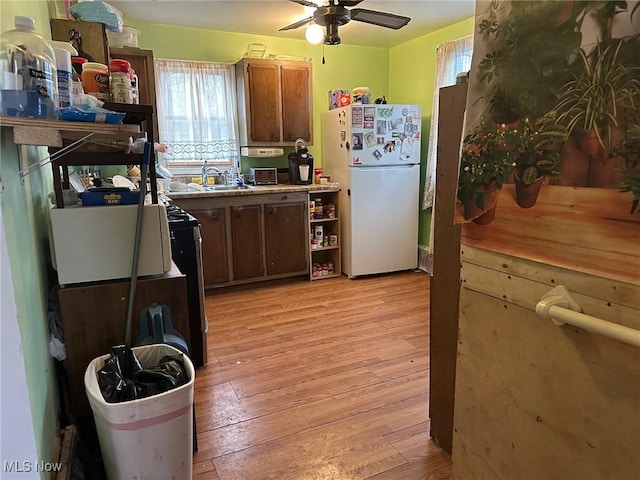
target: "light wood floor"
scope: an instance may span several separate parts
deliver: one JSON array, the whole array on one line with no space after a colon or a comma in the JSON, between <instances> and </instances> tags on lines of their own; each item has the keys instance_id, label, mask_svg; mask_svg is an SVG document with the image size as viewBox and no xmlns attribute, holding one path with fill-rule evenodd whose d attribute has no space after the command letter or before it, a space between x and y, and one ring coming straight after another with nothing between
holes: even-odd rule
<instances>
[{"instance_id":1,"label":"light wood floor","mask_svg":"<svg viewBox=\"0 0 640 480\"><path fill-rule=\"evenodd\" d=\"M429 277L426 273L407 272L350 280L345 277L314 282L296 281L247 289L209 293L206 303L209 329L208 365L196 371L195 402L199 448L194 458L194 478L217 480L357 480L440 480L450 478L451 459L429 439L428 399L429 351Z\"/></svg>"}]
</instances>

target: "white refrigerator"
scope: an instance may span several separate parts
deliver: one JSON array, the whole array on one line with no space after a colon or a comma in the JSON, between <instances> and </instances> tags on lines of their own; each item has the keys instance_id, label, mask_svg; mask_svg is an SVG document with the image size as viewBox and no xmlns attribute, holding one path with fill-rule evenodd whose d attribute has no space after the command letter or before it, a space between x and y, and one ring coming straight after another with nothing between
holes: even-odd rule
<instances>
[{"instance_id":1,"label":"white refrigerator","mask_svg":"<svg viewBox=\"0 0 640 480\"><path fill-rule=\"evenodd\" d=\"M351 278L364 275L390 272L417 268L418 262L418 233L421 121L421 110L419 105L358 104L328 111L322 115L322 137L323 173L331 176L331 182L340 182L340 216L341 222L342 272Z\"/></svg>"}]
</instances>

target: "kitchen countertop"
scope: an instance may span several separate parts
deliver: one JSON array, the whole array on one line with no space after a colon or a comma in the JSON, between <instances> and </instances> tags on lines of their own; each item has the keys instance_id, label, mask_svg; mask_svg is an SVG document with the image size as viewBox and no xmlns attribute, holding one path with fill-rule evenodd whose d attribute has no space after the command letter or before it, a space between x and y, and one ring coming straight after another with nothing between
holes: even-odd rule
<instances>
[{"instance_id":1,"label":"kitchen countertop","mask_svg":"<svg viewBox=\"0 0 640 480\"><path fill-rule=\"evenodd\" d=\"M300 192L320 191L327 190L335 190L340 188L339 184L335 183L330 183L323 185L314 184L306 185L280 184L276 185L267 185L255 186L245 189L214 191L210 190L200 191L193 190L177 192L165 192L166 196L173 200L197 198L206 198L268 194L274 194Z\"/></svg>"}]
</instances>

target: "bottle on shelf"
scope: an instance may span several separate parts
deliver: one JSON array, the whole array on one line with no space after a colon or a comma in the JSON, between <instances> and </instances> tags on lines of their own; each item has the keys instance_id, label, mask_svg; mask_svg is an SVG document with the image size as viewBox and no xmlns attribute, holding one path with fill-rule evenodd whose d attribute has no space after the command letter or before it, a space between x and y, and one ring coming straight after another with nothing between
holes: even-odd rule
<instances>
[{"instance_id":1,"label":"bottle on shelf","mask_svg":"<svg viewBox=\"0 0 640 480\"><path fill-rule=\"evenodd\" d=\"M35 22L32 18L23 16L15 16L15 29L4 32L0 36L0 106L3 115L20 117L56 119L58 115L58 94L56 60L55 53L50 43L35 31Z\"/></svg>"}]
</instances>

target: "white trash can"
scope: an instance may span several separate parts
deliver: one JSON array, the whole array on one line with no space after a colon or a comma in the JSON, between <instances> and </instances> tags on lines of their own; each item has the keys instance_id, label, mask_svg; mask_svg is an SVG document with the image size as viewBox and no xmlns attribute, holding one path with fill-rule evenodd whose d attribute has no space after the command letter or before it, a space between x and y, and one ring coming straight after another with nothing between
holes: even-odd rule
<instances>
[{"instance_id":1,"label":"white trash can","mask_svg":"<svg viewBox=\"0 0 640 480\"><path fill-rule=\"evenodd\" d=\"M131 480L192 479L193 429L193 399L195 372L193 365L187 355L181 356L189 379L188 383L175 389L145 398L119 403L107 403L101 393L96 374L111 355L107 354L92 361L84 373L85 388L93 413L107 478L111 480ZM181 354L180 350L165 344L155 344L132 348L144 369L157 365L163 356Z\"/></svg>"}]
</instances>

